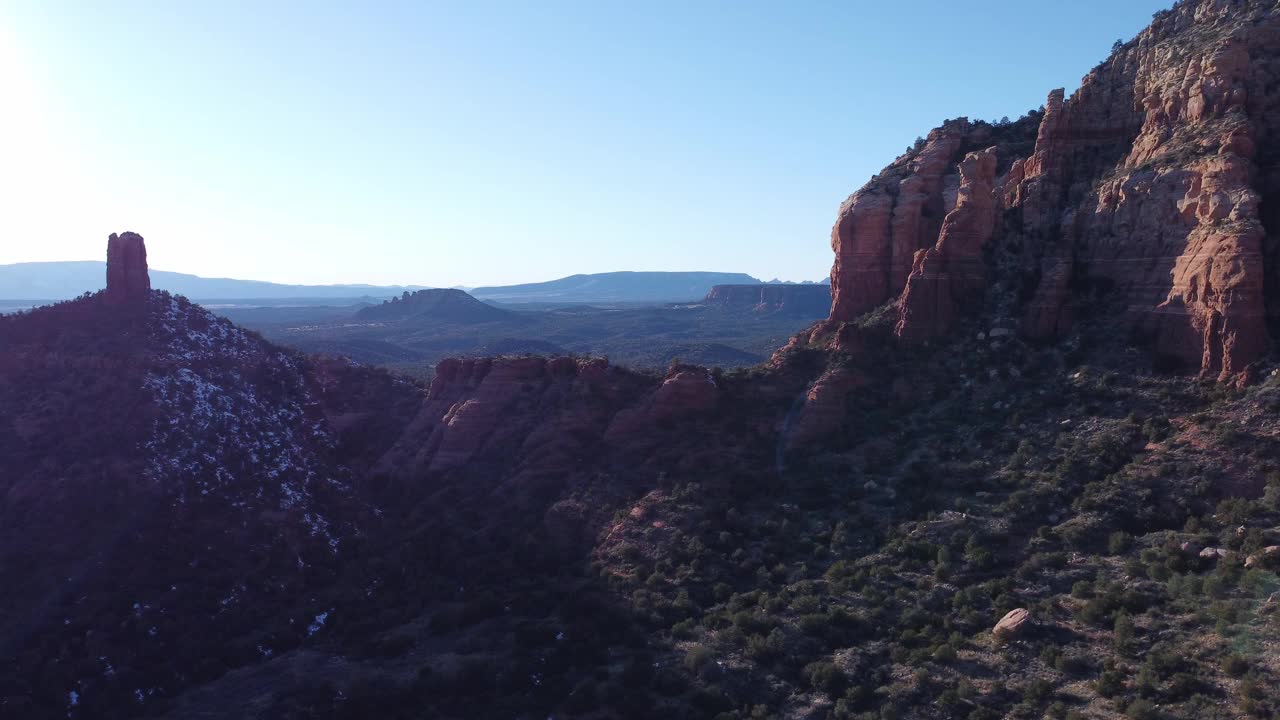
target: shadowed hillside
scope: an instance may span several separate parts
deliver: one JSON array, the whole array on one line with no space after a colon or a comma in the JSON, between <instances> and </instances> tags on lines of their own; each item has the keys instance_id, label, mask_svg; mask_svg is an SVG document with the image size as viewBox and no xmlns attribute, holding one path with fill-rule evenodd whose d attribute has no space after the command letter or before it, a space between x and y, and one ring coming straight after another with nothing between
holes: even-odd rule
<instances>
[{"instance_id":1,"label":"shadowed hillside","mask_svg":"<svg viewBox=\"0 0 1280 720\"><path fill-rule=\"evenodd\" d=\"M107 291L0 321L0 582L17 589L0 600L0 714L28 718L831 718L841 720L1275 718L1280 706L1280 365L1269 341L1266 309L1274 293L1271 127L1280 67L1280 6L1258 0L1183 0L1086 76L1080 90L1010 123L949 120L848 199L835 222L830 313L754 367L724 370L679 360L646 372L591 356L449 357L424 386L343 359L290 351L149 285L141 236L111 236ZM379 329L326 329L328 341L421 353L454 321L431 323L432 313L488 306L448 292L373 306ZM777 317L802 290L716 292L703 303L626 311L654 337L731 317ZM537 341L557 344L617 311L575 308L520 315Z\"/></svg>"}]
</instances>

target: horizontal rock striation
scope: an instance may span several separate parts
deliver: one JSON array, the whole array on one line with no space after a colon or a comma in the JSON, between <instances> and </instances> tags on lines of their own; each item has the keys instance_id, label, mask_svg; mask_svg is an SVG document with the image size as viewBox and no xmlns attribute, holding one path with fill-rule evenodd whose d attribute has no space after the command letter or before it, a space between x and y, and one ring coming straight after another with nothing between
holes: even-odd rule
<instances>
[{"instance_id":1,"label":"horizontal rock striation","mask_svg":"<svg viewBox=\"0 0 1280 720\"><path fill-rule=\"evenodd\" d=\"M965 303L966 298L979 294L985 285L985 270L982 257L983 246L990 240L996 220L994 191L996 160L996 147L969 154L959 165L960 183L953 209L946 216L935 247L917 251L900 299L899 317L895 331L899 336L920 339L943 334L954 324L956 309Z\"/></svg>"},{"instance_id":2,"label":"horizontal rock striation","mask_svg":"<svg viewBox=\"0 0 1280 720\"><path fill-rule=\"evenodd\" d=\"M702 301L702 305L736 311L819 318L828 316L831 305L831 294L829 286L822 284L746 284L742 285L715 285Z\"/></svg>"},{"instance_id":3,"label":"horizontal rock striation","mask_svg":"<svg viewBox=\"0 0 1280 720\"><path fill-rule=\"evenodd\" d=\"M1275 283L1280 172L1273 141L1280 112L1280 8L1259 0L1188 0L1156 16L1154 23L1087 75L1071 98L1055 89L1042 110L1009 125L950 120L844 202L833 228L832 309L829 326L850 322L886 303L897 303L896 335L907 341L923 340L950 332L962 313L980 305L987 285L1024 286L1017 310L1026 337L1050 339L1069 331L1080 310L1079 286L1106 288L1122 305L1123 324L1157 355L1226 380L1238 376L1268 348L1267 307ZM994 262L994 249L1004 250L1009 262Z\"/></svg>"}]
</instances>

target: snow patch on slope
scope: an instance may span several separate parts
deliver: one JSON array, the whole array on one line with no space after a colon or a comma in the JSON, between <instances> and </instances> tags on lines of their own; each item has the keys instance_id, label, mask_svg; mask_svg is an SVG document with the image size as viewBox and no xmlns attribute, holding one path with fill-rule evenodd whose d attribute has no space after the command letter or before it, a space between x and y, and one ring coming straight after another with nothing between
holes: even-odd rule
<instances>
[{"instance_id":1,"label":"snow patch on slope","mask_svg":"<svg viewBox=\"0 0 1280 720\"><path fill-rule=\"evenodd\" d=\"M324 427L297 360L229 322L177 298L166 297L156 312L152 339L160 349L155 367L147 373L143 384L160 412L152 422L151 438L145 443L149 480L174 491L182 504L196 498L223 501L244 510L270 508L297 513L312 535L322 538L333 551L339 546L328 519L314 506L314 491L321 482L345 491L345 479L330 477L316 453L333 448L334 441Z\"/></svg>"}]
</instances>

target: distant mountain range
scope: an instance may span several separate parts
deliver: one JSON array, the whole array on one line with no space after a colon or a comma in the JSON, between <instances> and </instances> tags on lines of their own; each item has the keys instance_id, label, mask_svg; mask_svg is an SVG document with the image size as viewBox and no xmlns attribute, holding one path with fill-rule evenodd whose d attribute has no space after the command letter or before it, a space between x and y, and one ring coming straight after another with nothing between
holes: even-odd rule
<instances>
[{"instance_id":1,"label":"distant mountain range","mask_svg":"<svg viewBox=\"0 0 1280 720\"><path fill-rule=\"evenodd\" d=\"M716 285L778 284L782 281L772 280L767 283L744 273L698 272L622 272L580 274L545 282L500 286L478 287L470 290L471 295L485 301L503 303L659 303L701 300ZM207 278L185 273L151 270L152 287L207 303L211 301L253 301L272 305L283 301L316 303L351 304L358 300L380 300L428 288L424 286L384 286L363 284L297 285L224 278ZM67 262L40 262L0 265L0 299L16 306L68 299L103 288L105 281L105 263L98 261L71 261Z\"/></svg>"},{"instance_id":2,"label":"distant mountain range","mask_svg":"<svg viewBox=\"0 0 1280 720\"><path fill-rule=\"evenodd\" d=\"M184 273L152 270L150 274L153 287L198 300L247 299L271 300L313 298L349 299L364 296L383 298L424 288L421 286L331 285L295 285L258 281L221 278L206 278ZM43 301L68 299L105 287L105 263L98 261L72 261L68 262L40 262L0 265L0 299Z\"/></svg>"},{"instance_id":3,"label":"distant mountain range","mask_svg":"<svg viewBox=\"0 0 1280 720\"><path fill-rule=\"evenodd\" d=\"M583 302L670 302L693 301L701 299L716 285L760 284L761 280L742 273L698 272L637 272L623 271L593 274L580 274L545 282L493 287L478 287L471 290L472 295L483 300L507 303Z\"/></svg>"}]
</instances>

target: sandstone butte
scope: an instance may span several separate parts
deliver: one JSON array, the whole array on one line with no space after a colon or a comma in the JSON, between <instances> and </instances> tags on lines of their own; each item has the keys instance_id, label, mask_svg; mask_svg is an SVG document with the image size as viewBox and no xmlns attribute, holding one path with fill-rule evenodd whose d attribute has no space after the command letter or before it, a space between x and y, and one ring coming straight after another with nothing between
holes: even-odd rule
<instances>
[{"instance_id":1,"label":"sandstone butte","mask_svg":"<svg viewBox=\"0 0 1280 720\"><path fill-rule=\"evenodd\" d=\"M108 303L117 304L145 300L149 297L151 288L148 270L145 242L142 236L131 231L118 234L112 233L108 238L106 281L106 296Z\"/></svg>"},{"instance_id":2,"label":"sandstone butte","mask_svg":"<svg viewBox=\"0 0 1280 720\"><path fill-rule=\"evenodd\" d=\"M1238 381L1268 347L1267 316L1280 310L1280 266L1275 257L1280 221L1280 61L1280 17L1272 3L1255 0L1196 0L1157 15L1153 24L1086 75L1074 95L1052 90L1042 110L1013 122L993 124L961 118L947 121L842 203L833 230L832 308L828 321L810 336L840 349L856 351L847 326L874 309L896 312L894 334L904 342L920 342L951 333L966 313L1006 314L1026 338L1050 340L1071 331L1087 286L1114 291L1122 328L1157 357L1227 381Z\"/></svg>"}]
</instances>

